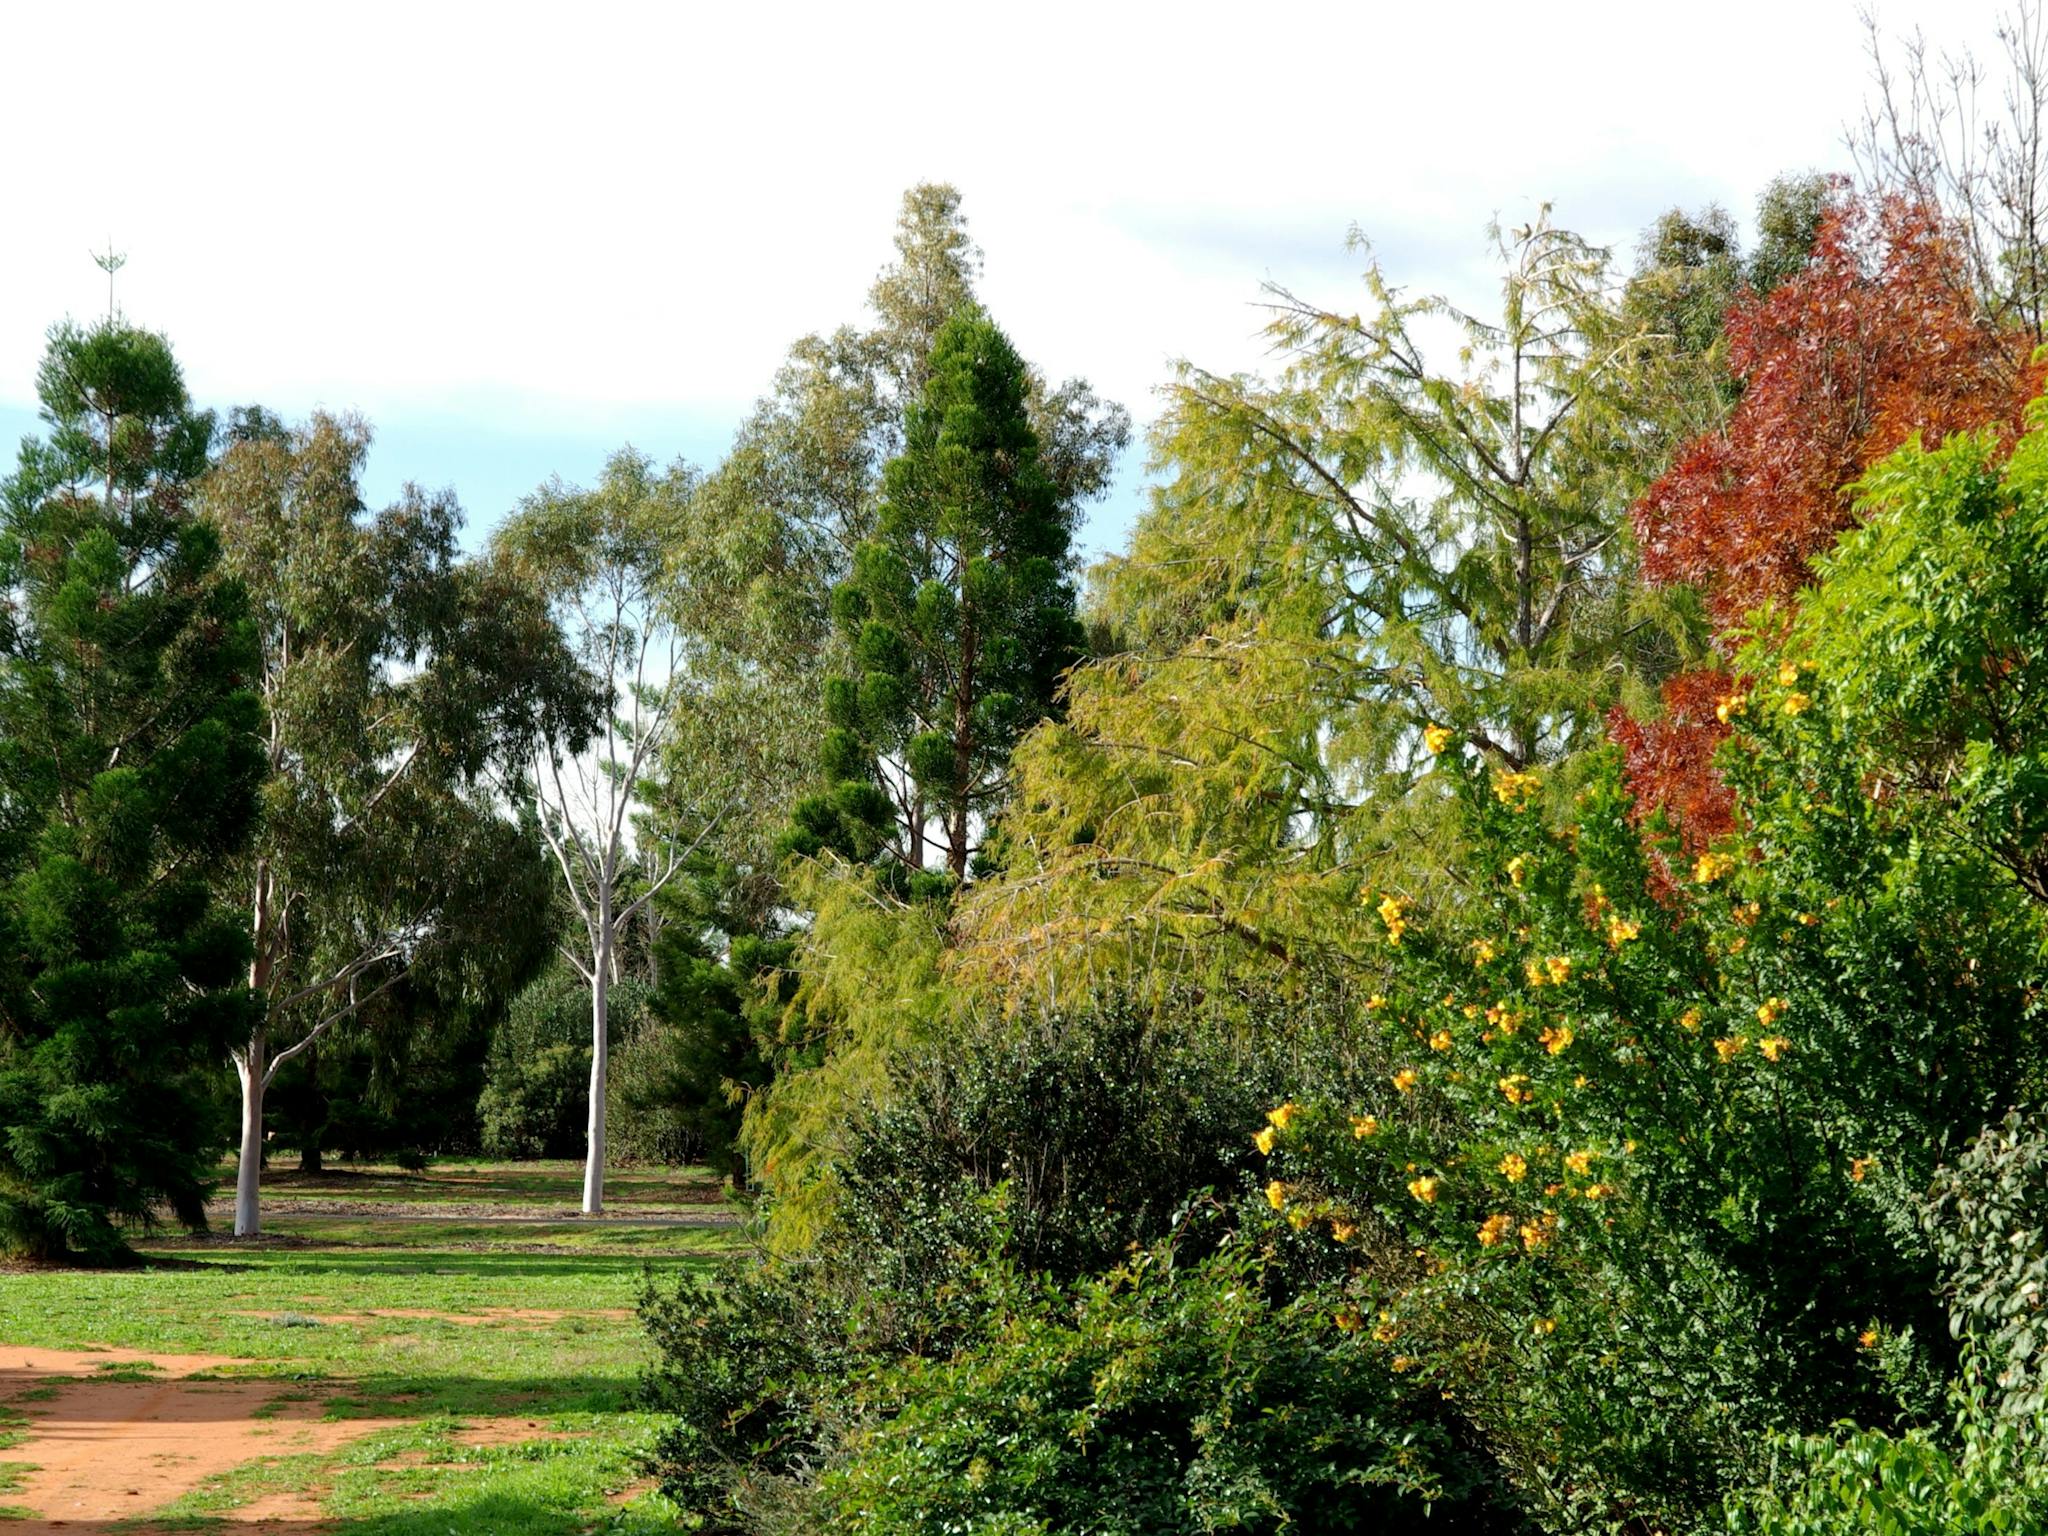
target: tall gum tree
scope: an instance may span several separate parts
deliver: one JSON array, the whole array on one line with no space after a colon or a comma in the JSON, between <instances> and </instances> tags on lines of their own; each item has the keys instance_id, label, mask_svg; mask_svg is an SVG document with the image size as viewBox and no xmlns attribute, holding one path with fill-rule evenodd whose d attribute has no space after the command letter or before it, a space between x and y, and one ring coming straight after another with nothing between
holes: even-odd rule
<instances>
[{"instance_id":1,"label":"tall gum tree","mask_svg":"<svg viewBox=\"0 0 2048 1536\"><path fill-rule=\"evenodd\" d=\"M559 736L539 742L524 782L580 929L580 943L563 943L560 951L591 991L592 1042L583 1209L592 1215L603 1211L609 1054L609 990L618 977L621 945L631 926L683 870L717 824L722 807L714 805L671 819L654 817L652 783L679 712L693 687L691 634L675 615L669 553L687 534L696 477L682 464L658 473L646 458L627 448L612 456L596 486L584 490L555 481L526 499L493 537L494 554L545 592L552 615L599 692L603 717L587 751Z\"/></svg>"},{"instance_id":2,"label":"tall gum tree","mask_svg":"<svg viewBox=\"0 0 2048 1536\"><path fill-rule=\"evenodd\" d=\"M232 882L249 915L249 984L263 1008L229 1053L242 1091L234 1230L240 1237L259 1234L265 1094L280 1069L429 965L468 965L535 921L533 868L543 855L533 828L516 824L493 794L493 770L525 761L543 736L588 734L595 705L582 673L557 636L539 592L496 565L461 560L456 543L462 516L451 494L427 495L410 485L388 509L371 515L358 492L371 434L359 420L322 415L291 429L259 412L242 413L202 496L204 514L221 539L227 567L246 587L260 643L261 747L267 770L259 829Z\"/></svg>"}]
</instances>

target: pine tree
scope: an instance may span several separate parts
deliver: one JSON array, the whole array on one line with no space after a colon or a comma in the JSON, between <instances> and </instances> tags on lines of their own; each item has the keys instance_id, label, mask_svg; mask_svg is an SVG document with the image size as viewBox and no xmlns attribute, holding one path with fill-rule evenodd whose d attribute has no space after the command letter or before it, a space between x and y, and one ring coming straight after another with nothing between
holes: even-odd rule
<instances>
[{"instance_id":1,"label":"pine tree","mask_svg":"<svg viewBox=\"0 0 2048 1536\"><path fill-rule=\"evenodd\" d=\"M252 825L263 764L256 746L259 705L245 683L254 666L254 638L241 588L217 575L217 539L187 511L186 491L207 466L214 421L192 409L168 342L111 318L87 331L68 324L54 330L38 382L49 438L25 443L0 515L0 871L0 1239L19 1252L115 1257L124 1250L122 1227L154 1221L163 1209L199 1227L220 1128L208 1107L209 1068L252 1018L246 930L211 899L209 883L239 849Z\"/></svg>"},{"instance_id":2,"label":"pine tree","mask_svg":"<svg viewBox=\"0 0 2048 1536\"><path fill-rule=\"evenodd\" d=\"M1005 792L1008 754L1022 733L1050 711L1060 676L1079 656L1081 637L1068 571L1075 504L1060 496L1029 415L1029 370L1001 330L984 315L968 309L938 331L920 398L906 413L905 447L886 467L875 533L855 551L852 574L833 594L833 617L847 640L851 666L825 683L828 729L821 758L832 789L799 805L791 845L806 853L828 845L860 856L884 849L913 874L925 870L927 841L935 844L953 881L964 880L980 829Z\"/></svg>"}]
</instances>

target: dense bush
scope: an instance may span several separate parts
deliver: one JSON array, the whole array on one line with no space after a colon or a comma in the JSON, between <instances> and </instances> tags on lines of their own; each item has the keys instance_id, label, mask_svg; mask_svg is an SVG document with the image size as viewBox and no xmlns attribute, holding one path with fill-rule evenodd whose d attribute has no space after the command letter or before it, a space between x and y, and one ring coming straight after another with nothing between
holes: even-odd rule
<instances>
[{"instance_id":1,"label":"dense bush","mask_svg":"<svg viewBox=\"0 0 2048 1536\"><path fill-rule=\"evenodd\" d=\"M851 1421L817 1493L825 1528L868 1536L933 1536L962 1531L1038 1536L1083 1531L1109 1536L1173 1536L1193 1530L1511 1532L1522 1522L1488 1503L1482 1459L1459 1448L1437 1418L1440 1402L1361 1357L1348 1322L1290 1286L1272 1248L1238 1235L1184 1263L1171 1241L1134 1253L1104 1276L1067 1287L999 1262L962 1279L986 1322L944 1360L907 1359L856 1381L841 1411Z\"/></svg>"},{"instance_id":2,"label":"dense bush","mask_svg":"<svg viewBox=\"0 0 2048 1536\"><path fill-rule=\"evenodd\" d=\"M2009 1105L2040 1102L2041 817L2031 764L2048 743L2028 681L2044 628L2036 554L2048 525L2042 438L2034 437L2003 475L1975 440L1903 455L1876 474L1867 524L1826 563L1824 582L1790 621L1766 619L1719 711L1734 730L1719 765L1737 800L1736 832L1692 861L1641 842L1610 759L1557 827L1544 820L1538 776L1485 768L1444 733L1433 741L1469 835L1463 900L1431 914L1390 893L1378 905L1389 978L1373 1012L1403 1058L1364 1100L1320 1097L1277 1111L1269 1130L1272 1202L1366 1260L1347 1287L1392 1355L1450 1392L1554 1526L1634 1520L1682 1530L1706 1518L1726 1494L1769 1482L1788 1443L1825 1478L1883 1453L1900 1479L1975 1478L2003 1452L2008 1431L1933 1436L1959 1365L1939 1297L1945 1268L1967 1294L2008 1308L1983 1340L2003 1385L2030 1382L2042 1259L2019 1235L2021 1200L1980 1191L1991 1160L2019 1179L2028 1159L1995 1137L1980 1141L1945 1183L1962 1238L1916 1220L1917 1194ZM1842 1419L1902 1438L1853 1438L1833 1452L1808 1439ZM1996 1226L2009 1245L1986 1272L1984 1235Z\"/></svg>"},{"instance_id":3,"label":"dense bush","mask_svg":"<svg viewBox=\"0 0 2048 1536\"><path fill-rule=\"evenodd\" d=\"M1241 1246L1213 1272L1204 1266L1230 1226L1213 1222L1144 1260L1129 1255L1165 1242L1206 1190L1240 1188L1251 1151L1235 1133L1293 1071L1317 1016L1264 1008L1244 1031L1205 1022L1200 1000L1190 997L1163 1023L1148 1009L1115 1002L1020 1023L988 1022L948 1052L899 1061L890 1093L853 1127L835 1174L834 1218L818 1245L796 1260L753 1255L646 1297L644 1311L664 1358L649 1382L650 1398L676 1415L654 1458L666 1490L716 1530L765 1531L870 1484L861 1458L901 1452L877 1427L901 1413L945 1411L916 1390L926 1367L976 1349L988 1352L981 1376L964 1366L958 1391L983 1380L1002 1393L1006 1329L1038 1331L1050 1359L1071 1344L1079 1359L1127 1359L1132 1370L1154 1345L1183 1359L1145 1387L1157 1425L1171 1424L1198 1482L1240 1451L1199 1445L1233 1392L1266 1378L1257 1362L1191 1364L1237 1304L1254 1320L1283 1319L1255 1346L1281 1364L1337 1368L1322 1353L1311 1301L1297 1301L1270 1259ZM1386 1399L1376 1368L1314 1409L1298 1425L1276 1426L1271 1455L1285 1459L1327 1434L1335 1479L1363 1476L1389 1441L1343 1417ZM1010 1433L1048 1434L1045 1455L1077 1455L1099 1479L1108 1465L1054 1444L1067 1422L1051 1401ZM981 1444L964 1421L955 1448L999 1462L1023 1456L1022 1445ZM1295 1477L1247 1445L1242 1485ZM1127 1284L1089 1278L1126 1260L1146 1279L1126 1317ZM1017 1509L1052 1514L1022 1485L1008 1494ZM1231 1264L1256 1269L1259 1285L1233 1292ZM1071 1399L1094 1375L1076 1364L1061 1389ZM1088 1323L1067 1340L1058 1332L1080 1307ZM816 1480L826 1467L844 1472L829 1497ZM1081 1474L1079 1462L1041 1487Z\"/></svg>"}]
</instances>

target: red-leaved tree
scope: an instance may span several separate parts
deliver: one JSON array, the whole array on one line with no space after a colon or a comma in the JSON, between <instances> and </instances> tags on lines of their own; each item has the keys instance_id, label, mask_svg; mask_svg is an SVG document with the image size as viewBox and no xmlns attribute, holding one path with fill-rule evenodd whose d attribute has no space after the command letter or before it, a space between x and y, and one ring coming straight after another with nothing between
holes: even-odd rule
<instances>
[{"instance_id":1,"label":"red-leaved tree","mask_svg":"<svg viewBox=\"0 0 2048 1536\"><path fill-rule=\"evenodd\" d=\"M1826 550L1855 516L1851 487L1870 465L1916 435L1933 442L1955 431L1998 425L2015 433L2042 380L2025 334L1982 321L1960 247L1938 212L1903 197L1862 198L1838 184L1804 269L1764 295L1747 294L1730 308L1725 324L1729 361L1744 390L1723 429L1690 442L1630 511L1646 574L1654 584L1690 584L1700 591L1725 652L1746 615L1765 603L1787 601L1808 579L1810 558ZM1644 722L1617 710L1610 721L1642 819L1664 810L1693 852L1730 829L1731 804L1711 761L1727 730L1715 708L1741 685L1722 671L1684 673L1665 684L1665 718Z\"/></svg>"}]
</instances>

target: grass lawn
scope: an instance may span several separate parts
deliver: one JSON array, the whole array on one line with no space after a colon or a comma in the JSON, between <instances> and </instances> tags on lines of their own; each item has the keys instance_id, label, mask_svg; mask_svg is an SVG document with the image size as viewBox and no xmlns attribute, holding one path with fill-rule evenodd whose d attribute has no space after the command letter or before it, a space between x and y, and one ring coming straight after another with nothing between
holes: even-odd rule
<instances>
[{"instance_id":1,"label":"grass lawn","mask_svg":"<svg viewBox=\"0 0 2048 1536\"><path fill-rule=\"evenodd\" d=\"M266 1238L249 1245L216 1239L151 1245L154 1267L121 1272L29 1271L0 1275L0 1500L0 1531L331 1531L340 1536L432 1536L672 1529L673 1512L645 1488L635 1457L657 1428L631 1397L650 1352L631 1310L644 1278L703 1263L737 1239L732 1223L633 1226L634 1211L706 1210L715 1193L700 1173L634 1174L611 1223L551 1220L568 1167L462 1164L416 1177L376 1172L393 1207L459 1206L450 1218L301 1214L281 1188L266 1203ZM477 1220L479 1202L541 1220Z\"/></svg>"}]
</instances>

